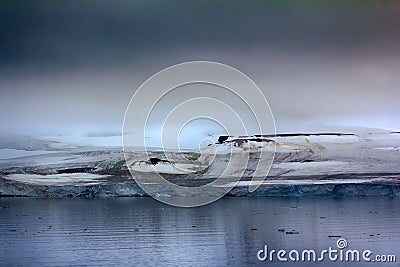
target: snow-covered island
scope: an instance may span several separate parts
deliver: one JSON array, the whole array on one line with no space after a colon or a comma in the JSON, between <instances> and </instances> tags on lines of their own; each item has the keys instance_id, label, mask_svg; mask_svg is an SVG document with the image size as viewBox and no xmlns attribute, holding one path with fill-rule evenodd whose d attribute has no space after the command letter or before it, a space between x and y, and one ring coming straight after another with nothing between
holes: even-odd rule
<instances>
[{"instance_id":1,"label":"snow-covered island","mask_svg":"<svg viewBox=\"0 0 400 267\"><path fill-rule=\"evenodd\" d=\"M242 178L228 195L233 196L363 196L400 196L400 133L387 131L361 134L347 133L299 133L232 137L221 136L217 142L199 151L186 151L182 153L171 151L165 153L155 148L147 152L137 148L125 149L126 162L122 147L76 147L53 141L42 140L29 137L15 139L14 144L3 140L0 144L0 196L63 197L100 197L123 196L146 196L145 192L137 185L129 172L129 168L138 175L153 175L157 172L162 173L169 180L177 184L192 186L207 184L222 175L232 176L240 174ZM251 178L258 173L255 168L264 168L259 156L261 151L273 152L275 150L273 163L268 175L257 190L250 193L248 188ZM220 170L223 163L233 159L239 163L244 155L250 159L244 168L224 173ZM160 194L168 195L172 193L160 185L156 185Z\"/></svg>"}]
</instances>

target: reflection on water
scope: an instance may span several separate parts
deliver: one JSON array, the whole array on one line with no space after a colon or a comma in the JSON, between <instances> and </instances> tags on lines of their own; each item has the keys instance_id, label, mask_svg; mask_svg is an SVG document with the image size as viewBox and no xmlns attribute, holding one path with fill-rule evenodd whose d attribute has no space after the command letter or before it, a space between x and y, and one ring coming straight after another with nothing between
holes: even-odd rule
<instances>
[{"instance_id":1,"label":"reflection on water","mask_svg":"<svg viewBox=\"0 0 400 267\"><path fill-rule=\"evenodd\" d=\"M324 198L225 198L210 205L198 208L179 208L167 206L149 198L77 199L53 199L7 198L0 199L0 265L56 266L63 265L97 265L160 266L244 266L248 265L271 266L271 262L259 262L256 253L266 244L272 249L312 249L321 250L330 246L335 247L337 238L328 236L341 236L347 239L350 249L371 249L374 253L395 254L400 261L400 200L395 198L361 198L355 197L342 199ZM311 266L310 262L296 265L290 262L278 263L273 266ZM320 266L344 264L339 262L333 263L327 262L319 263ZM375 266L396 266L396 264L377 264ZM355 267L364 263L353 263ZM299 233L287 234L292 231Z\"/></svg>"}]
</instances>

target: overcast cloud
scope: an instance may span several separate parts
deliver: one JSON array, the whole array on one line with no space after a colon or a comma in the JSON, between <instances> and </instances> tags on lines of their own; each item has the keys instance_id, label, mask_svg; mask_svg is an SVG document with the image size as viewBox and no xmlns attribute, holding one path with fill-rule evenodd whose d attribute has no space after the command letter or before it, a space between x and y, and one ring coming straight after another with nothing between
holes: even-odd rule
<instances>
[{"instance_id":1,"label":"overcast cloud","mask_svg":"<svg viewBox=\"0 0 400 267\"><path fill-rule=\"evenodd\" d=\"M66 1L62 3L51 1L3 1L0 5L0 118L2 131L41 135L52 135L78 133L86 136L104 132L117 132L121 130L124 113L130 98L138 86L152 74L170 65L190 60L208 60L226 63L245 72L260 86L270 103L279 131L318 130L327 125L372 127L392 129L400 129L400 87L400 3L392 1L306 1L301 4L296 1L259 1L151 1Z\"/></svg>"}]
</instances>

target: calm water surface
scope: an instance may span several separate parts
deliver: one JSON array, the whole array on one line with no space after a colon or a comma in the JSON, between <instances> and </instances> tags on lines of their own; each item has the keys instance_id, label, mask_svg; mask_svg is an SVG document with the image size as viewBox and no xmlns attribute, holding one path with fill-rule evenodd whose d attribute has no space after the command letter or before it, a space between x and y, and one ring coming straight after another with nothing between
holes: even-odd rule
<instances>
[{"instance_id":1,"label":"calm water surface","mask_svg":"<svg viewBox=\"0 0 400 267\"><path fill-rule=\"evenodd\" d=\"M328 198L225 198L210 205L198 208L178 208L167 206L149 198L67 199L0 198L0 266L48 266L81 265L106 266L244 266L252 265L265 266L400 266L400 200L395 198L355 198L338 199ZM396 254L398 263L349 263L325 261L321 263L262 262L257 259L257 253L266 244L272 249L298 250L309 249L321 250L330 247L336 248L337 237L328 236L341 236L347 240L349 249L370 249L376 254Z\"/></svg>"}]
</instances>

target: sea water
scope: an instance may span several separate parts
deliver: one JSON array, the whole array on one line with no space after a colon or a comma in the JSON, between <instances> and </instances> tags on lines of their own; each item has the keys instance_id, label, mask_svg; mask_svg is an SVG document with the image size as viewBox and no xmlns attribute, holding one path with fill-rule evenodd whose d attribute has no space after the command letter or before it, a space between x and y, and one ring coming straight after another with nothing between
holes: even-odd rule
<instances>
[{"instance_id":1,"label":"sea water","mask_svg":"<svg viewBox=\"0 0 400 267\"><path fill-rule=\"evenodd\" d=\"M0 198L0 266L63 266L67 265L120 266L282 266L367 266L362 262L342 262L325 259L319 262L282 262L274 258L274 262L258 260L257 253L267 245L269 250L311 250L320 251L329 247L337 248L337 240L341 238L346 240L348 249L371 250L374 254L397 255L397 263L368 263L368 266L398 266L400 259L400 198L380 197L375 198L363 197L333 198L326 197L292 198L265 197L263 198L227 197L209 205L197 208L178 208L166 205L149 198L117 198L95 199L66 198L62 199L12 198Z\"/></svg>"}]
</instances>

